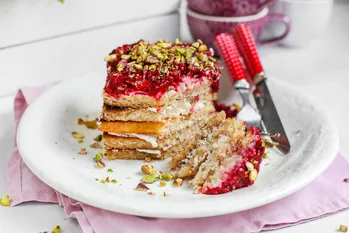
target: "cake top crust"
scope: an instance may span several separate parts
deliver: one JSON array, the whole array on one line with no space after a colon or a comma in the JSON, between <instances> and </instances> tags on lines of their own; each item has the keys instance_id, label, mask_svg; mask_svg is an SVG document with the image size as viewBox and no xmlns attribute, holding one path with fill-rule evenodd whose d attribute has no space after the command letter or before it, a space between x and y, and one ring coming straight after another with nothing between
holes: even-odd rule
<instances>
[{"instance_id":1,"label":"cake top crust","mask_svg":"<svg viewBox=\"0 0 349 233\"><path fill-rule=\"evenodd\" d=\"M159 40L155 43L151 43L141 40L136 43L123 45L113 50L105 59L107 63L107 78L104 91L115 98L125 95L129 96L134 95L147 95L159 99L167 92L172 90L177 91L182 83L201 84L206 77L211 83L211 92L217 92L219 85L218 81L221 74L220 68L213 56L213 50L207 48L207 46L200 40L190 44L184 44L176 38L175 43L167 41Z\"/></svg>"}]
</instances>

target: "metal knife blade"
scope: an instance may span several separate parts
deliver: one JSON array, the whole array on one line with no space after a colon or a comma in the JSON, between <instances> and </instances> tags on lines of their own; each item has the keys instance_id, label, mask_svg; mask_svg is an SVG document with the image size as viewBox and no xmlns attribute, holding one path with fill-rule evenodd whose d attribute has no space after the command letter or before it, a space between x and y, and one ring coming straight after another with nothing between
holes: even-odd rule
<instances>
[{"instance_id":1,"label":"metal knife blade","mask_svg":"<svg viewBox=\"0 0 349 233\"><path fill-rule=\"evenodd\" d=\"M267 132L275 143L275 147L284 154L286 154L291 150L291 146L286 133L284 129L280 118L276 108L273 101L266 82L266 78L262 79L256 86L259 90L253 94L257 107L262 117L262 121Z\"/></svg>"}]
</instances>

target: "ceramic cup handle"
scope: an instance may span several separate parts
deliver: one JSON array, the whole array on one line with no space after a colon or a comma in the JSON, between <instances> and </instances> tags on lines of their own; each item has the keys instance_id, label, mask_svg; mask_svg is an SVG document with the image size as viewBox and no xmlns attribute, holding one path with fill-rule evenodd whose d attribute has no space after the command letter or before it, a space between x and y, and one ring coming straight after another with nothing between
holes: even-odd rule
<instances>
[{"instance_id":1,"label":"ceramic cup handle","mask_svg":"<svg viewBox=\"0 0 349 233\"><path fill-rule=\"evenodd\" d=\"M271 14L266 16L266 20L263 26L263 27L268 24L275 21L282 21L285 26L285 31L279 36L262 40L259 40L259 44L263 45L266 44L276 43L281 41L287 36L290 31L291 25L291 23L289 19L286 15L280 14Z\"/></svg>"}]
</instances>

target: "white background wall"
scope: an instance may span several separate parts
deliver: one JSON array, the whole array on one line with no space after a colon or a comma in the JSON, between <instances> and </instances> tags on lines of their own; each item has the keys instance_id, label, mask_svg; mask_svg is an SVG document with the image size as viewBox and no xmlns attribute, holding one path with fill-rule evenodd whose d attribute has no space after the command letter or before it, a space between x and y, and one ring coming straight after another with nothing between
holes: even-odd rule
<instances>
[{"instance_id":1,"label":"white background wall","mask_svg":"<svg viewBox=\"0 0 349 233\"><path fill-rule=\"evenodd\" d=\"M30 85L34 85L91 74L96 72L104 79L105 65L103 59L112 49L121 44L135 42L141 38L149 40L156 40L160 38L173 40L179 36L179 19L177 11L179 4L179 0L129 0L125 1L117 0L67 0L62 4L56 0L0 0L0 96L14 93L18 87Z\"/></svg>"}]
</instances>

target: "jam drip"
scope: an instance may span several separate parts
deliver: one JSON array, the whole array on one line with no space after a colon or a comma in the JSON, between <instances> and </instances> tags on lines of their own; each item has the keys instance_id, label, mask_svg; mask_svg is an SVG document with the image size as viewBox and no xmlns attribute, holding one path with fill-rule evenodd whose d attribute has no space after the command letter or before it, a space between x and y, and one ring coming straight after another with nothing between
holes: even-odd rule
<instances>
[{"instance_id":1,"label":"jam drip","mask_svg":"<svg viewBox=\"0 0 349 233\"><path fill-rule=\"evenodd\" d=\"M254 184L254 181L249 178L248 170L246 166L246 162L250 162L254 164L254 168L259 172L261 161L262 163L262 156L265 152L265 148L263 145L259 130L252 127L249 130L250 136L254 136L254 142L247 147L243 149L239 154L243 157L242 161L238 162L233 168L223 174L222 177L225 177L220 186L214 187L204 187L200 189L201 193L206 194L212 194L212 195L225 193L230 192L236 189L241 189L239 188L247 187Z\"/></svg>"},{"instance_id":2,"label":"jam drip","mask_svg":"<svg viewBox=\"0 0 349 233\"><path fill-rule=\"evenodd\" d=\"M104 91L110 95L116 98L126 95L147 95L155 98L160 99L165 92L172 90L177 91L181 83L193 85L200 85L205 77L211 82L211 92L217 92L219 85L218 81L221 73L216 61L213 57L213 52L206 47L200 40L192 44L183 44L177 40L175 44L168 42L160 40L154 44L141 40L134 44L129 44L121 46L112 51L106 59L108 71L106 83Z\"/></svg>"}]
</instances>

